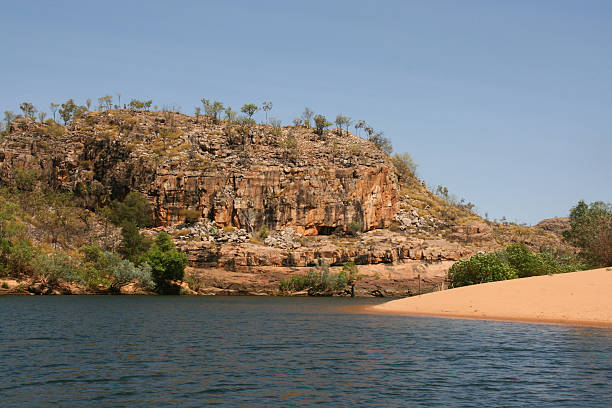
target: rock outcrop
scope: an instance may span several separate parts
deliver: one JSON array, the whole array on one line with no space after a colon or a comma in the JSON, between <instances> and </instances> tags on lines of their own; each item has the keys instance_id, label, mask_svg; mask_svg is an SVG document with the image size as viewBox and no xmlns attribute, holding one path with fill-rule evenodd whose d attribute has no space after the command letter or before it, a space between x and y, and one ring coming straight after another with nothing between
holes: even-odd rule
<instances>
[{"instance_id":1,"label":"rock outcrop","mask_svg":"<svg viewBox=\"0 0 612 408\"><path fill-rule=\"evenodd\" d=\"M262 125L215 124L210 120L201 120L196 124L191 118L178 114L110 111L88 115L60 135L51 135L48 127L27 123L0 142L0 182L7 182L14 168L38 170L43 178L55 189L74 192L89 206L101 205L110 199L121 198L131 190L140 191L150 198L158 225L174 225L184 221L183 210L196 210L202 219L213 220L221 226L233 226L253 233L264 226L271 231L289 227L304 235L326 235L347 229L352 223L365 231L388 226L396 212L398 193L394 171L387 157L363 139L350 135L339 136L332 132L325 132L321 137L304 127L274 128Z\"/></svg>"}]
</instances>

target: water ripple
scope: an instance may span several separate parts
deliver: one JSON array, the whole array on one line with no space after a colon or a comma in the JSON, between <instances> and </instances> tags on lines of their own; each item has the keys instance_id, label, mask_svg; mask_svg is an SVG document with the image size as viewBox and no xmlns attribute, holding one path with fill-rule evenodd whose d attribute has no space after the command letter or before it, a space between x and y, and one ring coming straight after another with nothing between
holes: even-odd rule
<instances>
[{"instance_id":1,"label":"water ripple","mask_svg":"<svg viewBox=\"0 0 612 408\"><path fill-rule=\"evenodd\" d=\"M418 317L343 314L345 306L379 301L347 299L120 297L0 297L0 406L63 406L67 407L162 406L377 406L392 407L477 406L612 407L612 330L604 329Z\"/></svg>"}]
</instances>

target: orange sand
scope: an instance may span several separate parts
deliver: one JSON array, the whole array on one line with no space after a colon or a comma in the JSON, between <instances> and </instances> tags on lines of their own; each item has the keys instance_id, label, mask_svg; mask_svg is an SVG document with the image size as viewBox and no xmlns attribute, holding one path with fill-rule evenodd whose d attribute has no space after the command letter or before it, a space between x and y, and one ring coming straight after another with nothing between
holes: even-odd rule
<instances>
[{"instance_id":1,"label":"orange sand","mask_svg":"<svg viewBox=\"0 0 612 408\"><path fill-rule=\"evenodd\" d=\"M586 325L612 327L612 267L548 276L541 276L475 285L426 294L388 302L369 308L369 311L387 313L429 315L494 320L504 320Z\"/></svg>"}]
</instances>

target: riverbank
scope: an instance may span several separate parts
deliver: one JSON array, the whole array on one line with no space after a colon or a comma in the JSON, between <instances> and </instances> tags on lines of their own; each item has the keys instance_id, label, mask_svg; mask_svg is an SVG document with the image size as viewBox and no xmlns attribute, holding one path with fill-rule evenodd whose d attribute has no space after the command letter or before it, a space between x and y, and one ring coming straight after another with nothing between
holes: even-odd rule
<instances>
[{"instance_id":1,"label":"riverbank","mask_svg":"<svg viewBox=\"0 0 612 408\"><path fill-rule=\"evenodd\" d=\"M612 268L602 268L591 270L562 274L541 276L462 287L388 302L367 308L368 312L416 315L429 315L445 317L548 323L612 327L612 297L609 292L612 285Z\"/></svg>"}]
</instances>

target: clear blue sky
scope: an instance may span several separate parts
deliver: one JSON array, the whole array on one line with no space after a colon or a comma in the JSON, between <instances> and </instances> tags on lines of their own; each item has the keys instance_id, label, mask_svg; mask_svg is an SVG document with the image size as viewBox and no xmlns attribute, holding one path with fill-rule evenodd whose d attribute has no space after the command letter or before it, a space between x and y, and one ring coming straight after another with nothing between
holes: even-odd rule
<instances>
[{"instance_id":1,"label":"clear blue sky","mask_svg":"<svg viewBox=\"0 0 612 408\"><path fill-rule=\"evenodd\" d=\"M19 102L30 101L39 107L73 98L79 103L110 93L122 92L122 103L133 97L151 99L160 106L174 104L190 115L201 98L218 99L238 109L243 103L273 101L272 115L287 124L307 107L334 119L339 112L366 121L385 132L398 152L409 152L419 165L418 174L431 186L446 185L450 192L475 203L479 212L493 218L507 217L511 221L534 223L546 217L565 216L578 199L612 201L612 1L604 1L270 1L45 1L23 2L0 0L2 55L0 66L0 110L18 111Z\"/></svg>"}]
</instances>

